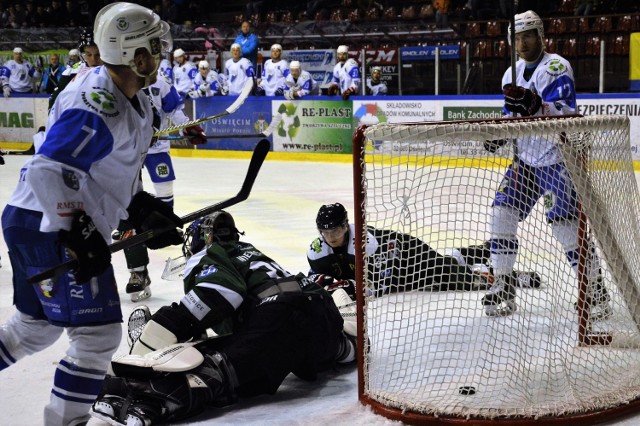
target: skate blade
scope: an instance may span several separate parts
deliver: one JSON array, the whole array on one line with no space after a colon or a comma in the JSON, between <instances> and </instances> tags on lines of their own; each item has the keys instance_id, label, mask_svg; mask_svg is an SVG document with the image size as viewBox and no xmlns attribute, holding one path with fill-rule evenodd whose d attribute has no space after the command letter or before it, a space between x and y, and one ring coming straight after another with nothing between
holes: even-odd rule
<instances>
[{"instance_id":1,"label":"skate blade","mask_svg":"<svg viewBox=\"0 0 640 426\"><path fill-rule=\"evenodd\" d=\"M513 302L504 302L500 305L489 305L485 306L485 312L487 316L493 317L508 316L514 313L517 309L517 305Z\"/></svg>"},{"instance_id":2,"label":"skate blade","mask_svg":"<svg viewBox=\"0 0 640 426\"><path fill-rule=\"evenodd\" d=\"M152 294L150 288L148 287L143 290L139 292L129 294L132 302L138 302L150 298Z\"/></svg>"},{"instance_id":3,"label":"skate blade","mask_svg":"<svg viewBox=\"0 0 640 426\"><path fill-rule=\"evenodd\" d=\"M97 411L96 411L92 408L89 414L93 417L111 425L118 426L127 425L124 423L122 423L118 421L112 417L107 414Z\"/></svg>"}]
</instances>

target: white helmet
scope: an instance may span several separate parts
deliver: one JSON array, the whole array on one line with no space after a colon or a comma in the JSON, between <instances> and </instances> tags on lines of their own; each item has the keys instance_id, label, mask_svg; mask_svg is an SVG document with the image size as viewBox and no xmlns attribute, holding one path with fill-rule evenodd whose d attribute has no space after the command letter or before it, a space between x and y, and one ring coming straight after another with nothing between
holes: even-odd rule
<instances>
[{"instance_id":1,"label":"white helmet","mask_svg":"<svg viewBox=\"0 0 640 426\"><path fill-rule=\"evenodd\" d=\"M534 12L529 10L525 12L520 14L516 14L514 18L515 34L535 29L542 43L544 39L544 27L543 22L539 16ZM508 40L511 44L511 25L509 25L508 34Z\"/></svg>"},{"instance_id":2,"label":"white helmet","mask_svg":"<svg viewBox=\"0 0 640 426\"><path fill-rule=\"evenodd\" d=\"M185 55L185 51L183 49L179 48L178 47L173 53L174 58L181 57Z\"/></svg>"},{"instance_id":3,"label":"white helmet","mask_svg":"<svg viewBox=\"0 0 640 426\"><path fill-rule=\"evenodd\" d=\"M282 47L281 45L276 43L271 46L270 50L275 50L273 49L277 50L282 51Z\"/></svg>"},{"instance_id":4,"label":"white helmet","mask_svg":"<svg viewBox=\"0 0 640 426\"><path fill-rule=\"evenodd\" d=\"M127 65L136 70L132 63L137 49L146 48L150 54L154 55L159 63L162 52L171 52L173 43L170 33L169 25L151 10L137 4L122 2L117 2L108 5L99 11L95 18L94 31L95 42L100 52L101 59L107 64L118 65Z\"/></svg>"},{"instance_id":5,"label":"white helmet","mask_svg":"<svg viewBox=\"0 0 640 426\"><path fill-rule=\"evenodd\" d=\"M295 60L289 64L289 68L292 69L300 69L301 67L300 62Z\"/></svg>"},{"instance_id":6,"label":"white helmet","mask_svg":"<svg viewBox=\"0 0 640 426\"><path fill-rule=\"evenodd\" d=\"M208 62L209 61L203 60L198 63L198 69L209 69L210 67L210 66Z\"/></svg>"},{"instance_id":7,"label":"white helmet","mask_svg":"<svg viewBox=\"0 0 640 426\"><path fill-rule=\"evenodd\" d=\"M348 46L344 45L339 45L337 49L337 53L348 53Z\"/></svg>"}]
</instances>

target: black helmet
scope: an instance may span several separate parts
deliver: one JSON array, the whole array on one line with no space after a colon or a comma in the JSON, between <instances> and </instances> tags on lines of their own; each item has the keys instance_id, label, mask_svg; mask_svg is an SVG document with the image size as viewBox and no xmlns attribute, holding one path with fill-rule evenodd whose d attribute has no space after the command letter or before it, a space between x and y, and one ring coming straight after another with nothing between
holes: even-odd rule
<instances>
[{"instance_id":1,"label":"black helmet","mask_svg":"<svg viewBox=\"0 0 640 426\"><path fill-rule=\"evenodd\" d=\"M198 219L189 226L185 232L185 236L182 250L184 255L188 258L205 248L208 235L212 235L220 241L239 241L239 231L236 229L233 217L228 213L224 211L217 211L209 215Z\"/></svg>"},{"instance_id":2,"label":"black helmet","mask_svg":"<svg viewBox=\"0 0 640 426\"><path fill-rule=\"evenodd\" d=\"M316 219L317 228L321 231L336 228L340 226L346 226L348 223L348 215L344 206L339 203L327 204L320 207Z\"/></svg>"},{"instance_id":3,"label":"black helmet","mask_svg":"<svg viewBox=\"0 0 640 426\"><path fill-rule=\"evenodd\" d=\"M92 30L87 28L84 28L81 33L80 38L78 44L78 48L81 53L85 52L84 51L84 47L89 46L96 46L96 43L94 41L94 35Z\"/></svg>"},{"instance_id":4,"label":"black helmet","mask_svg":"<svg viewBox=\"0 0 640 426\"><path fill-rule=\"evenodd\" d=\"M212 235L217 239L224 242L231 241L239 241L239 232L235 226L235 222L232 216L228 212L222 211L217 211L205 217L200 225L200 237L206 241L208 235Z\"/></svg>"}]
</instances>

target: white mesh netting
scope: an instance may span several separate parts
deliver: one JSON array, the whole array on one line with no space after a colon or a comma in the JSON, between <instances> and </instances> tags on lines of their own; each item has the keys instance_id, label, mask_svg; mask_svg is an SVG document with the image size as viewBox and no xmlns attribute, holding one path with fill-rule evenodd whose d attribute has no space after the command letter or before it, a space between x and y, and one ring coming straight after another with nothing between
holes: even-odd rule
<instances>
[{"instance_id":1,"label":"white mesh netting","mask_svg":"<svg viewBox=\"0 0 640 426\"><path fill-rule=\"evenodd\" d=\"M496 419L500 418L566 416L597 412L629 402L640 396L640 315L636 312L640 279L639 194L630 152L629 125L627 117L601 116L577 118L403 125L381 124L365 129L365 141L354 169L361 177L362 206L355 206L365 225L401 234L374 233L377 238L388 237L375 254L364 256L364 284L379 294L365 298L363 325L370 345L364 359L364 395L384 406L430 415ZM514 154L511 142L492 154L484 149L485 140L511 139L539 139L558 143L588 220L585 236L595 244L601 267L592 269L585 260L572 269L562 244L555 239L544 211L557 201L547 193L537 201L530 215L518 224L518 252L514 270L539 275L542 285L538 288L516 288L517 311L507 316L486 316L481 301L486 291L488 259L469 265L475 272L472 286L456 286L465 277L432 278L442 271L437 268L422 273L426 265L410 236L421 240L443 255L471 245L483 246L491 237L490 215L492 203ZM583 268L587 293L597 279L609 297L601 300L613 314L600 320L576 309L579 298L587 310L591 303L581 296L576 269ZM584 335L610 336L599 344L585 343ZM473 386L475 394L461 395L461 386ZM436 284L449 281L448 287Z\"/></svg>"}]
</instances>

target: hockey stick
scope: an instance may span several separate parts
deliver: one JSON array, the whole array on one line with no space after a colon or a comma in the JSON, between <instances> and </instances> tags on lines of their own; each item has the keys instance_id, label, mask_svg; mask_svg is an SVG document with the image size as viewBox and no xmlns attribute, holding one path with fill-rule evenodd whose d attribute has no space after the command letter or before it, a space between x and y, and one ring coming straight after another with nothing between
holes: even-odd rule
<instances>
[{"instance_id":1,"label":"hockey stick","mask_svg":"<svg viewBox=\"0 0 640 426\"><path fill-rule=\"evenodd\" d=\"M180 218L183 224L191 222L201 217L209 214L237 204L247 199L264 160L270 149L270 142L266 139L262 139L255 147L253 153L245 179L239 192L234 196L230 198L186 215ZM110 252L113 253L145 242L159 235L175 229L175 227L171 226L157 229L151 229L128 238L109 245ZM77 268L77 261L73 259L61 264L36 274L28 278L27 282L33 284L47 279L54 278L71 269Z\"/></svg>"},{"instance_id":2,"label":"hockey stick","mask_svg":"<svg viewBox=\"0 0 640 426\"><path fill-rule=\"evenodd\" d=\"M174 131L197 125L202 123L229 115L236 111L244 102L253 90L253 80L248 80L245 84L241 92L233 103L222 112L220 113L205 117L192 120L179 125L176 125L160 130L153 135L156 136L164 135Z\"/></svg>"},{"instance_id":3,"label":"hockey stick","mask_svg":"<svg viewBox=\"0 0 640 426\"><path fill-rule=\"evenodd\" d=\"M209 139L239 138L265 138L271 135L279 125L282 120L282 114L278 114L274 116L272 121L264 132L256 134L242 134L236 135L232 134L222 135L207 135L206 138ZM178 135L165 135L158 138L160 140L181 140L186 139L184 136Z\"/></svg>"},{"instance_id":4,"label":"hockey stick","mask_svg":"<svg viewBox=\"0 0 640 426\"><path fill-rule=\"evenodd\" d=\"M3 155L31 155L35 154L35 148L33 144L31 144L31 145L27 150L21 151L6 151L2 150Z\"/></svg>"}]
</instances>

